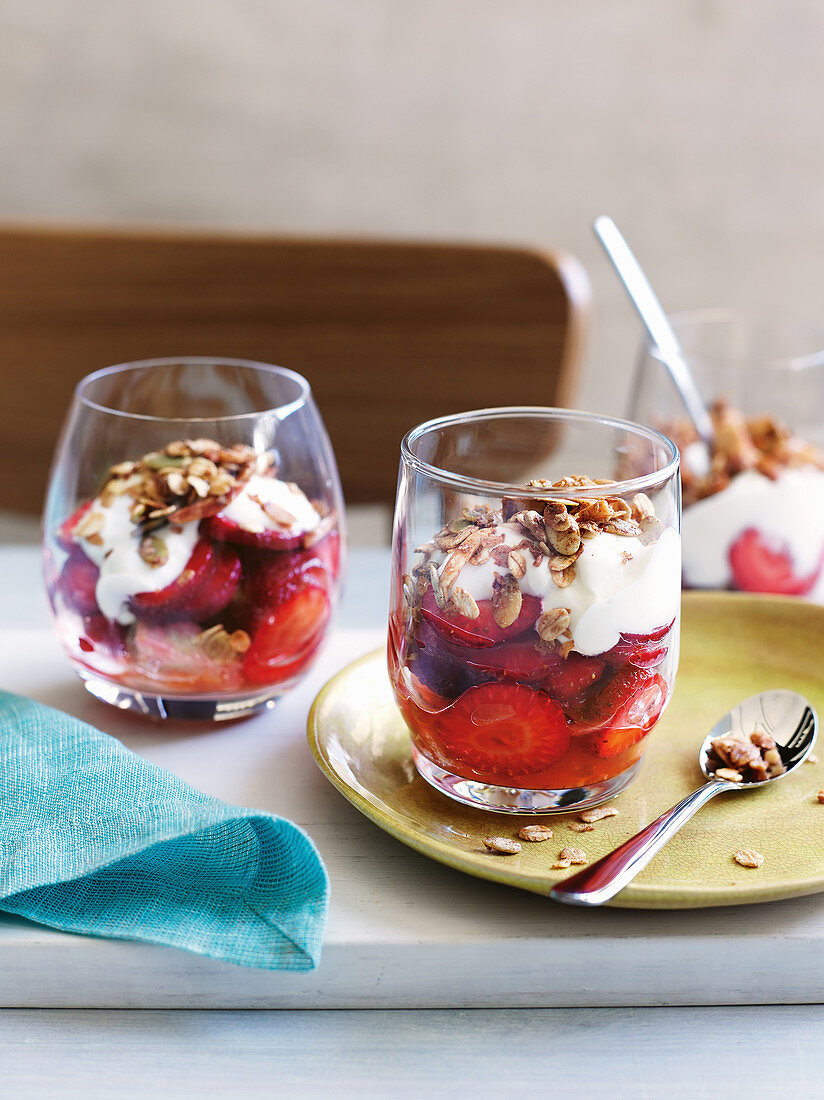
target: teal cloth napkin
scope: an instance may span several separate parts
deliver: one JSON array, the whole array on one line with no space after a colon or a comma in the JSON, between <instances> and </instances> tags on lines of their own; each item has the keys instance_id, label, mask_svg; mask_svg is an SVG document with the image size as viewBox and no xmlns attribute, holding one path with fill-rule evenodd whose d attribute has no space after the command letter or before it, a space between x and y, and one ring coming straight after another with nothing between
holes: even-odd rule
<instances>
[{"instance_id":1,"label":"teal cloth napkin","mask_svg":"<svg viewBox=\"0 0 824 1100\"><path fill-rule=\"evenodd\" d=\"M318 965L328 906L328 878L312 841L291 822L263 812L230 806L202 793L130 751L112 737L64 713L10 693L0 692L0 909L62 930L170 945L242 965L272 969L309 970Z\"/></svg>"}]
</instances>

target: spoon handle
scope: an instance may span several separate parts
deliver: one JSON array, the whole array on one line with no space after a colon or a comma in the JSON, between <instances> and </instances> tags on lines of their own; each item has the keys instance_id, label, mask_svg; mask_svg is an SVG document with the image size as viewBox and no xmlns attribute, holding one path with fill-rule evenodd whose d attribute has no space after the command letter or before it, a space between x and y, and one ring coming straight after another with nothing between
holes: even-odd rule
<instances>
[{"instance_id":1,"label":"spoon handle","mask_svg":"<svg viewBox=\"0 0 824 1100\"><path fill-rule=\"evenodd\" d=\"M704 804L721 791L732 787L728 781L712 779L685 798L616 849L593 864L555 886L550 893L551 898L568 904L584 906L597 906L611 899L645 867L667 842Z\"/></svg>"},{"instance_id":2,"label":"spoon handle","mask_svg":"<svg viewBox=\"0 0 824 1100\"><path fill-rule=\"evenodd\" d=\"M593 228L615 267L652 340L659 350L661 360L669 371L700 437L708 446L713 437L713 426L674 331L650 283L622 234L609 216L601 215L594 221Z\"/></svg>"}]
</instances>

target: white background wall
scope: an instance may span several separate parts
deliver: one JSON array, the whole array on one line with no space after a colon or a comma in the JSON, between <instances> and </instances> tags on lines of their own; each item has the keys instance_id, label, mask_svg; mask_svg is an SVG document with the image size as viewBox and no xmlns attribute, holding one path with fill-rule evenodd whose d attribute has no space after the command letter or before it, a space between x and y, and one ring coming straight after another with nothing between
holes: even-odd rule
<instances>
[{"instance_id":1,"label":"white background wall","mask_svg":"<svg viewBox=\"0 0 824 1100\"><path fill-rule=\"evenodd\" d=\"M622 409L639 328L589 229L594 215L609 211L624 229L670 310L724 302L787 310L821 321L824 230L824 4L819 0L66 0L5 0L0 10L0 218L181 222L295 232L388 234L531 242L561 247L578 255L590 273L594 295L593 327L580 405L600 410Z\"/></svg>"}]
</instances>

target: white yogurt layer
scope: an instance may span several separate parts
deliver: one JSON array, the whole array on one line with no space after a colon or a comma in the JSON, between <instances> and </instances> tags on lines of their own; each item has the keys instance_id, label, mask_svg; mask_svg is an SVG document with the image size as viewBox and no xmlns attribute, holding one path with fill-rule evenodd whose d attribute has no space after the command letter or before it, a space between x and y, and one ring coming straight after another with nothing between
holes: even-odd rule
<instances>
[{"instance_id":1,"label":"white yogurt layer","mask_svg":"<svg viewBox=\"0 0 824 1100\"><path fill-rule=\"evenodd\" d=\"M242 490L219 515L251 532L258 533L270 530L287 533L300 533L311 530L317 525L321 517L302 491L295 485L270 477L254 474ZM267 513L259 502L277 506L292 517L292 523L280 523Z\"/></svg>"},{"instance_id":2,"label":"white yogurt layer","mask_svg":"<svg viewBox=\"0 0 824 1100\"><path fill-rule=\"evenodd\" d=\"M689 506L683 511L682 525L684 576L686 583L695 587L722 588L729 586L732 580L729 558L730 547L742 532L750 528L756 529L768 545L789 555L798 578L809 576L817 569L824 546L824 472L812 466L785 469L774 482L753 469L741 472L722 490Z\"/></svg>"},{"instance_id":3,"label":"white yogurt layer","mask_svg":"<svg viewBox=\"0 0 824 1100\"><path fill-rule=\"evenodd\" d=\"M582 551L575 563L575 578L566 588L558 588L552 579L547 558L543 557L536 566L529 551L522 551L526 564L526 575L518 581L522 594L540 597L543 610L566 607L570 612L570 629L574 649L583 655L591 656L607 651L617 644L622 633L648 634L670 623L679 613L681 575L680 540L676 530L667 527L654 544L644 545L638 538L602 533L584 541ZM482 564L464 566L455 584L478 600L491 599L495 575L505 572L490 559ZM523 539L523 533L507 523L498 527L508 545L515 546Z\"/></svg>"},{"instance_id":4,"label":"white yogurt layer","mask_svg":"<svg viewBox=\"0 0 824 1100\"><path fill-rule=\"evenodd\" d=\"M198 540L198 524L193 522L174 529L167 525L152 533L163 539L168 551L168 559L162 566L152 567L138 554L142 536L130 518L131 497L125 494L116 497L108 507L104 507L99 499L95 499L91 510L103 516L103 526L99 534L102 541L96 546L87 539L78 540L84 552L101 569L96 588L96 598L102 614L124 625L132 623L135 618L128 605L131 598L140 593L158 591L174 581L182 573Z\"/></svg>"},{"instance_id":5,"label":"white yogurt layer","mask_svg":"<svg viewBox=\"0 0 824 1100\"><path fill-rule=\"evenodd\" d=\"M131 497L125 494L114 498L110 505L104 507L99 497L94 500L91 510L103 516L99 545L82 538L77 541L87 556L100 568L100 574L96 587L96 597L101 613L125 626L135 621L135 617L129 608L129 602L136 594L158 591L175 581L184 570L198 540L198 522L191 522L177 526L166 524L151 533L164 541L169 557L162 566L152 567L138 554L142 536L130 517ZM299 533L313 529L320 520L320 516L299 488L271 477L253 475L243 489L220 514L253 533L269 530ZM258 501L277 504L294 519L290 525L276 523L263 509Z\"/></svg>"}]
</instances>

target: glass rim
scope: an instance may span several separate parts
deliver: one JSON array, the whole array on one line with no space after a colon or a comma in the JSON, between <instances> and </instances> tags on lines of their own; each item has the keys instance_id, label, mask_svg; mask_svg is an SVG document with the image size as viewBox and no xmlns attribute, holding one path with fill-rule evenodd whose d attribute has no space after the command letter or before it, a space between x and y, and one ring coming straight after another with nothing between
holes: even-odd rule
<instances>
[{"instance_id":1,"label":"glass rim","mask_svg":"<svg viewBox=\"0 0 824 1100\"><path fill-rule=\"evenodd\" d=\"M610 495L642 492L663 483L679 471L680 455L674 441L655 428L624 419L594 413L544 406L505 406L475 410L443 416L426 421L407 432L401 442L401 455L404 465L444 485L463 490L497 496L523 496L527 486L491 481L459 474L428 463L413 452L412 445L431 430L460 424L468 420L496 420L521 417L539 420L575 422L591 425L595 424L626 431L660 444L670 456L669 461L657 471L636 478L612 481L609 486ZM542 499L604 497L605 485L586 487L572 487L552 489L536 488L533 495Z\"/></svg>"},{"instance_id":2,"label":"glass rim","mask_svg":"<svg viewBox=\"0 0 824 1100\"><path fill-rule=\"evenodd\" d=\"M753 310L731 306L712 306L678 311L667 314L668 318L677 335L679 328L733 324L737 323L752 327L759 323L795 327L817 337L815 350L799 354L779 354L758 362L757 366L759 370L781 371L786 370L801 371L824 366L824 326L816 325L813 321L791 314L780 314L772 318L765 319ZM701 353L690 357L702 362L732 363L739 359L738 355ZM658 349L650 337L645 333L644 341L648 354L658 362L662 361Z\"/></svg>"},{"instance_id":3,"label":"glass rim","mask_svg":"<svg viewBox=\"0 0 824 1100\"><path fill-rule=\"evenodd\" d=\"M128 361L101 368L85 376L80 380L75 388L74 395L77 402L87 408L100 412L127 419L161 423L230 423L274 414L281 420L306 404L311 395L311 388L306 378L292 369L249 359L215 356L191 356L185 355ZM94 401L83 392L87 386L105 377L130 371L139 371L154 367L172 365L220 365L244 367L290 379L297 384L300 392L298 397L284 404L249 412L207 417L158 416L144 413L133 413Z\"/></svg>"}]
</instances>

